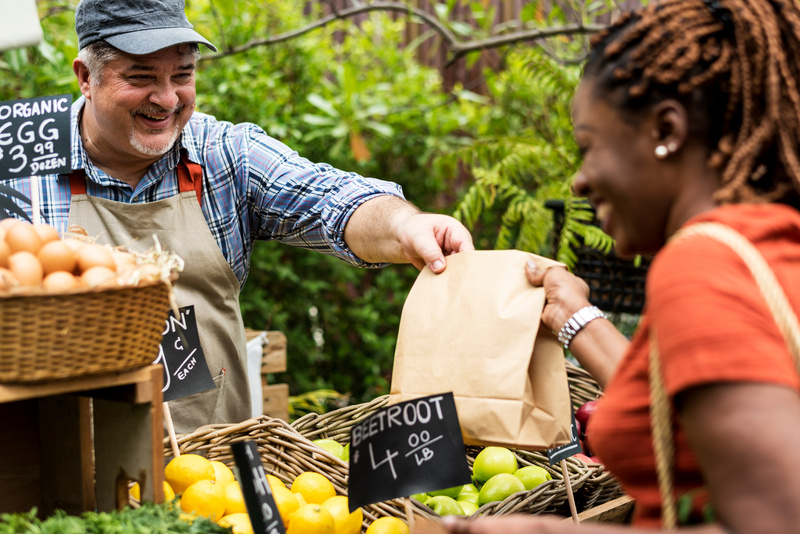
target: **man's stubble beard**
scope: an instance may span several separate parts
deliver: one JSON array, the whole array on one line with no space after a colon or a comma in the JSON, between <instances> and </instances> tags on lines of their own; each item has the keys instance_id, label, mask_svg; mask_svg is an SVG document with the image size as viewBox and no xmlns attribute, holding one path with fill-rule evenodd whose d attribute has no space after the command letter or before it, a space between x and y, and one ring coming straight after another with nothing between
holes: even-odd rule
<instances>
[{"instance_id":1,"label":"man's stubble beard","mask_svg":"<svg viewBox=\"0 0 800 534\"><path fill-rule=\"evenodd\" d=\"M139 152L148 156L155 157L162 156L170 150L177 140L180 134L180 130L177 124L172 126L172 134L170 139L164 143L160 143L156 146L151 144L147 144L144 139L143 140L134 129L131 133L129 139L132 147Z\"/></svg>"}]
</instances>

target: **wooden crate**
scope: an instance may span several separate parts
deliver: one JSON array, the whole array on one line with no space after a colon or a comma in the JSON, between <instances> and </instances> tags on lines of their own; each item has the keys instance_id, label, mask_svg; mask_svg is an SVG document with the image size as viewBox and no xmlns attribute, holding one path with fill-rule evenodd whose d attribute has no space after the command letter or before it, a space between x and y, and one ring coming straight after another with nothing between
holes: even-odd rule
<instances>
[{"instance_id":1,"label":"wooden crate","mask_svg":"<svg viewBox=\"0 0 800 534\"><path fill-rule=\"evenodd\" d=\"M163 371L161 365L148 365L140 369L50 381L20 384L0 383L0 417L5 423L0 430L0 513L26 512L36 506L41 517L50 516L57 508L74 515L89 510L108 511L121 508L128 503L127 490L128 480L139 480L144 499L163 503L163 434L162 399Z\"/></svg>"},{"instance_id":2,"label":"wooden crate","mask_svg":"<svg viewBox=\"0 0 800 534\"><path fill-rule=\"evenodd\" d=\"M273 418L278 418L285 421L289 421L288 405L289 389L288 384L282 383L268 384L268 374L283 372L287 370L287 339L284 333L280 331L262 331L246 328L246 335L248 342L264 332L268 341L264 344L261 370L261 383L263 398L263 414Z\"/></svg>"}]
</instances>

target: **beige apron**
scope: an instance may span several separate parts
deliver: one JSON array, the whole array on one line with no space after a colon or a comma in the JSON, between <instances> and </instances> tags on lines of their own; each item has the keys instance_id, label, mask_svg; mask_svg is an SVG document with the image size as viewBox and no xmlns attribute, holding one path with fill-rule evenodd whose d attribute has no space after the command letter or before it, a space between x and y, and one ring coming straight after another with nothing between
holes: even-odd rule
<instances>
[{"instance_id":1,"label":"beige apron","mask_svg":"<svg viewBox=\"0 0 800 534\"><path fill-rule=\"evenodd\" d=\"M144 204L129 204L91 196L86 193L85 175L82 170L73 171L70 180L72 193L68 224L78 224L100 242L115 246L124 245L143 252L154 246L153 233L157 236L162 248L183 258L185 266L175 286L178 307L194 305L200 342L216 388L170 401L169 406L176 433L189 433L203 425L213 423L238 423L252 416L246 368L246 339L238 300L239 283L212 235L201 211L202 168L184 157L177 166L181 193L171 198Z\"/></svg>"}]
</instances>

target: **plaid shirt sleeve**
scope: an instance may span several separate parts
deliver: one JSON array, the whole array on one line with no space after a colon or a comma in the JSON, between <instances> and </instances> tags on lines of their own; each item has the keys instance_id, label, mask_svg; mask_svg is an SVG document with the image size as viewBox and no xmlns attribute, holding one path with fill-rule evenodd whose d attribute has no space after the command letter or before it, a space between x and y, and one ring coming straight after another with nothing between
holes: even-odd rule
<instances>
[{"instance_id":1,"label":"plaid shirt sleeve","mask_svg":"<svg viewBox=\"0 0 800 534\"><path fill-rule=\"evenodd\" d=\"M204 167L207 191L204 195L203 209L212 232L229 260L248 262L255 240L273 240L335 256L358 267L375 267L380 265L364 263L344 243L344 228L355 209L368 200L383 195L403 196L400 185L339 170L325 163L314 163L301 156L284 144L267 135L260 127L252 123L230 124L196 112L189 126L184 132L183 144L190 156ZM232 244L236 250L226 251L227 243Z\"/></svg>"}]
</instances>

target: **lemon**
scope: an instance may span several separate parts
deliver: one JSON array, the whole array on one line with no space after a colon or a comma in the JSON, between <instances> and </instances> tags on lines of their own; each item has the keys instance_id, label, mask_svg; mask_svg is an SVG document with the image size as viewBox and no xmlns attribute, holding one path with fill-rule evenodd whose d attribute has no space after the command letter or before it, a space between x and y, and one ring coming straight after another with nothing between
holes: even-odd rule
<instances>
[{"instance_id":1,"label":"lemon","mask_svg":"<svg viewBox=\"0 0 800 534\"><path fill-rule=\"evenodd\" d=\"M225 508L224 513L226 515L237 513L246 513L247 511L242 491L238 482L234 480L221 484L224 491L224 504Z\"/></svg>"},{"instance_id":2,"label":"lemon","mask_svg":"<svg viewBox=\"0 0 800 534\"><path fill-rule=\"evenodd\" d=\"M164 498L164 502L168 502L172 501L175 497L175 493L169 484L165 481L163 482ZM138 482L134 482L132 486L129 489L129 496L139 501L141 500L140 495L140 487Z\"/></svg>"},{"instance_id":3,"label":"lemon","mask_svg":"<svg viewBox=\"0 0 800 534\"><path fill-rule=\"evenodd\" d=\"M385 516L377 519L371 523L367 529L365 534L409 534L409 529L406 523L400 519L392 516Z\"/></svg>"},{"instance_id":4,"label":"lemon","mask_svg":"<svg viewBox=\"0 0 800 534\"><path fill-rule=\"evenodd\" d=\"M266 474L266 478L268 482L272 488L278 486L286 488L287 487L285 483L280 479L276 476L271 474Z\"/></svg>"},{"instance_id":5,"label":"lemon","mask_svg":"<svg viewBox=\"0 0 800 534\"><path fill-rule=\"evenodd\" d=\"M217 524L224 527L228 527L232 529L233 534L254 534L251 522L247 513L235 513L224 516L217 521Z\"/></svg>"},{"instance_id":6,"label":"lemon","mask_svg":"<svg viewBox=\"0 0 800 534\"><path fill-rule=\"evenodd\" d=\"M308 504L305 500L302 494L298 493L293 493L294 494L299 504L299 506L303 506L307 504Z\"/></svg>"},{"instance_id":7,"label":"lemon","mask_svg":"<svg viewBox=\"0 0 800 534\"><path fill-rule=\"evenodd\" d=\"M360 534L363 520L363 513L360 507L351 513L349 510L348 497L341 495L337 495L326 500L322 506L328 510L334 518L336 534Z\"/></svg>"},{"instance_id":8,"label":"lemon","mask_svg":"<svg viewBox=\"0 0 800 534\"><path fill-rule=\"evenodd\" d=\"M290 520L287 529L287 534L336 534L334 518L327 509L318 504L308 504L299 508L295 511Z\"/></svg>"},{"instance_id":9,"label":"lemon","mask_svg":"<svg viewBox=\"0 0 800 534\"><path fill-rule=\"evenodd\" d=\"M211 463L214 469L215 473L215 481L219 483L225 483L236 480L232 470L228 466L223 463L219 461L213 460Z\"/></svg>"},{"instance_id":10,"label":"lemon","mask_svg":"<svg viewBox=\"0 0 800 534\"><path fill-rule=\"evenodd\" d=\"M140 493L140 486L138 482L134 482L129 488L128 492L130 497L136 500L136 501L140 501L141 500Z\"/></svg>"},{"instance_id":11,"label":"lemon","mask_svg":"<svg viewBox=\"0 0 800 534\"><path fill-rule=\"evenodd\" d=\"M307 504L321 504L327 499L336 495L336 491L331 481L323 475L312 471L304 471L293 482L290 488L292 492L301 494Z\"/></svg>"},{"instance_id":12,"label":"lemon","mask_svg":"<svg viewBox=\"0 0 800 534\"><path fill-rule=\"evenodd\" d=\"M225 509L225 492L223 487L211 480L199 480L190 486L184 491L180 501L180 505L183 511L207 518L212 521L216 521L224 515Z\"/></svg>"},{"instance_id":13,"label":"lemon","mask_svg":"<svg viewBox=\"0 0 800 534\"><path fill-rule=\"evenodd\" d=\"M285 527L287 527L290 519L294 513L301 505L295 494L288 489L283 484L279 485L271 486L273 498L275 502Z\"/></svg>"},{"instance_id":14,"label":"lemon","mask_svg":"<svg viewBox=\"0 0 800 534\"><path fill-rule=\"evenodd\" d=\"M181 494L191 485L201 480L214 480L215 476L214 468L211 462L204 457L194 454L183 454L172 459L167 465L165 469L165 478L176 494Z\"/></svg>"},{"instance_id":15,"label":"lemon","mask_svg":"<svg viewBox=\"0 0 800 534\"><path fill-rule=\"evenodd\" d=\"M168 482L164 481L163 484L164 496L164 500L165 502L169 502L173 500L174 499L176 495L173 489Z\"/></svg>"}]
</instances>

